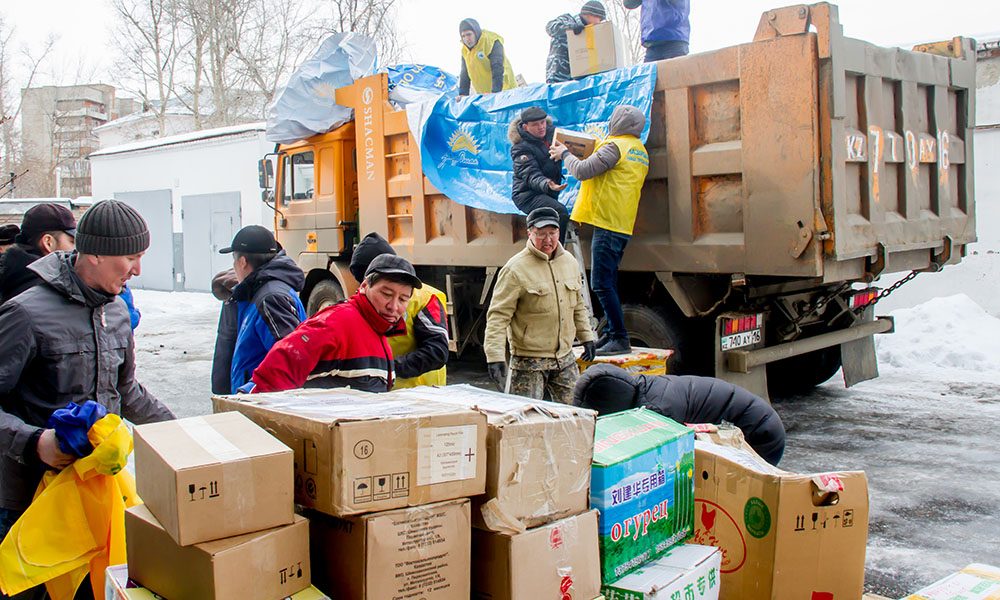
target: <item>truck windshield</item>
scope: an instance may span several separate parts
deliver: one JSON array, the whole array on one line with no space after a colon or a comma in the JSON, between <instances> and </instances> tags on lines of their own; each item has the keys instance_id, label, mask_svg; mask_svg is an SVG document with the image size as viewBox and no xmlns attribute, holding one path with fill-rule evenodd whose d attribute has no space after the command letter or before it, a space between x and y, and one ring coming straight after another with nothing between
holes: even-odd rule
<instances>
[{"instance_id":1,"label":"truck windshield","mask_svg":"<svg viewBox=\"0 0 1000 600\"><path fill-rule=\"evenodd\" d=\"M312 199L314 192L314 153L310 151L283 157L284 184L283 197L285 201L305 200Z\"/></svg>"}]
</instances>

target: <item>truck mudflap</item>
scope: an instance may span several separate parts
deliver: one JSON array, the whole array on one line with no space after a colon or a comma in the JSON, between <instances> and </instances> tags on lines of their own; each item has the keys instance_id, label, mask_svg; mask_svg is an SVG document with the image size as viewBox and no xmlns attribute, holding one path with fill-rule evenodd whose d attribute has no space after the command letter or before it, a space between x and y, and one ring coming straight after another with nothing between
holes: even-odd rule
<instances>
[{"instance_id":1,"label":"truck mudflap","mask_svg":"<svg viewBox=\"0 0 1000 600\"><path fill-rule=\"evenodd\" d=\"M731 314L719 316L719 334L716 344L716 376L742 386L763 397L768 398L766 368L767 364L839 345L841 349L845 383L848 387L878 376L873 335L894 332L894 322L891 316L883 316L843 329L766 347L763 339L743 333L729 333L735 320L737 330L741 329L740 324L748 324L754 327L749 331L763 330L763 324L753 315L735 316ZM733 344L734 340L750 342L741 347Z\"/></svg>"}]
</instances>

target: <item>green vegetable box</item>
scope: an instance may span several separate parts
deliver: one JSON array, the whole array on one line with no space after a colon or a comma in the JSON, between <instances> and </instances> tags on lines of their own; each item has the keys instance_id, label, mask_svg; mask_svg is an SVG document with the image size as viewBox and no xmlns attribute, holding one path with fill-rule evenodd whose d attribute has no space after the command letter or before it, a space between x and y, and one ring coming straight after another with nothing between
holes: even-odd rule
<instances>
[{"instance_id":1,"label":"green vegetable box","mask_svg":"<svg viewBox=\"0 0 1000 600\"><path fill-rule=\"evenodd\" d=\"M600 511L599 528L599 542L603 583L610 583L665 553L671 547L684 541L693 533L694 511L694 434L692 430L652 411L641 408L602 417L597 420L591 488L591 505Z\"/></svg>"}]
</instances>

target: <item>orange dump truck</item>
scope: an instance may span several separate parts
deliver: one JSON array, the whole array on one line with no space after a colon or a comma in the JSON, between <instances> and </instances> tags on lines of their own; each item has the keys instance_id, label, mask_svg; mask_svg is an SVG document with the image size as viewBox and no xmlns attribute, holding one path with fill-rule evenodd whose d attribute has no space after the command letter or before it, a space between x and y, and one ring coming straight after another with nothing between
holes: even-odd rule
<instances>
[{"instance_id":1,"label":"orange dump truck","mask_svg":"<svg viewBox=\"0 0 1000 600\"><path fill-rule=\"evenodd\" d=\"M892 319L872 316L879 290L868 285L892 274L935 270L959 262L975 236L972 160L976 54L972 40L961 38L908 50L880 47L844 36L835 5L822 3L777 9L763 14L753 42L658 63L648 143L652 164L643 190L635 233L624 256L619 282L627 327L635 345L674 348L672 370L715 375L763 394L803 391L828 379L843 365L847 385L877 376L873 335L892 331ZM308 275L303 297L311 312L354 291L356 284L347 269L354 242L370 231L380 232L430 283L448 292L454 348L461 353L479 343L496 272L526 242L525 218L462 206L439 192L422 173L419 149L408 127L406 113L389 104L386 75L374 75L336 91L337 103L355 109L355 121L330 132L280 147L260 164L265 197L275 205L277 238ZM589 257L587 228L582 232L583 256Z\"/></svg>"}]
</instances>

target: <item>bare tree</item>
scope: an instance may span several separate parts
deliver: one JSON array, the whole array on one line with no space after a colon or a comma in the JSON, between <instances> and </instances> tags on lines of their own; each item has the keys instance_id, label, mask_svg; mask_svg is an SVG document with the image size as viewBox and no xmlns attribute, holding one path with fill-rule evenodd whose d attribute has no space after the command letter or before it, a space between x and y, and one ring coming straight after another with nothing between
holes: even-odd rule
<instances>
[{"instance_id":1,"label":"bare tree","mask_svg":"<svg viewBox=\"0 0 1000 600\"><path fill-rule=\"evenodd\" d=\"M332 20L328 27L329 31L344 32L350 31L367 35L375 39L378 48L380 63L389 64L399 61L405 48L403 40L397 33L396 21L398 0L331 0Z\"/></svg>"},{"instance_id":2,"label":"bare tree","mask_svg":"<svg viewBox=\"0 0 1000 600\"><path fill-rule=\"evenodd\" d=\"M640 9L629 10L624 7L623 3L617 0L613 0L605 3L610 21L614 22L621 32L625 42L625 55L626 63L630 65L638 64L644 61L645 51L641 40Z\"/></svg>"}]
</instances>

